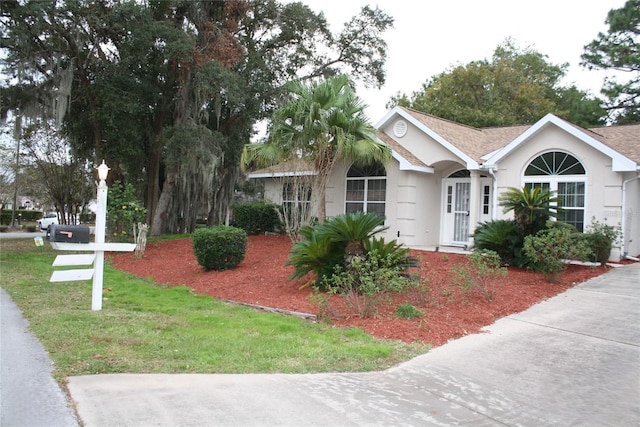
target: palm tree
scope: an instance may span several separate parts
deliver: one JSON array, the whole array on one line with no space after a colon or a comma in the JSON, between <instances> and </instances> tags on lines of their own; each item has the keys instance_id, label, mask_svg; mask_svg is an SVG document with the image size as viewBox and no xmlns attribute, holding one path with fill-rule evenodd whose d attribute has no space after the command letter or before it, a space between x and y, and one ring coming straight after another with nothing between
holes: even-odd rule
<instances>
[{"instance_id":1,"label":"palm tree","mask_svg":"<svg viewBox=\"0 0 640 427\"><path fill-rule=\"evenodd\" d=\"M559 200L551 190L540 187L530 188L525 185L522 189L510 187L503 193L499 197L499 203L503 208L504 214L513 210L515 221L521 228L525 236L534 234L545 227L547 220L551 217L556 217L558 208L553 206L558 204Z\"/></svg>"},{"instance_id":2,"label":"palm tree","mask_svg":"<svg viewBox=\"0 0 640 427\"><path fill-rule=\"evenodd\" d=\"M319 220L323 221L325 217L325 190L327 179L337 160L346 160L361 166L375 162L385 162L391 159L391 148L375 140L375 130L364 114L365 106L352 90L347 76L341 75L336 77L311 83L296 81L288 85L290 100L274 113L268 141L264 144L250 144L245 146L242 163L246 167L251 165L261 167L265 167L294 160L302 160L312 167L316 174L313 185L316 196Z\"/></svg>"}]
</instances>

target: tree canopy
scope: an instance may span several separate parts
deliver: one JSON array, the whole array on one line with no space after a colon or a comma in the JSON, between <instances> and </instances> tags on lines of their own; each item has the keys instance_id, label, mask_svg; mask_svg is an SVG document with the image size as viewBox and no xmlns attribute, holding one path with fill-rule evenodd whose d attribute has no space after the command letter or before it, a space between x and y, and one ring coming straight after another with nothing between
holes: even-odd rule
<instances>
[{"instance_id":1,"label":"tree canopy","mask_svg":"<svg viewBox=\"0 0 640 427\"><path fill-rule=\"evenodd\" d=\"M601 91L607 98L605 107L610 114L611 121L619 124L640 122L640 0L628 0L622 8L610 10L605 21L608 26L608 33L598 33L597 38L585 46L581 64L590 69L613 70L629 76L628 81L619 81L611 76L606 78Z\"/></svg>"},{"instance_id":2,"label":"tree canopy","mask_svg":"<svg viewBox=\"0 0 640 427\"><path fill-rule=\"evenodd\" d=\"M153 222L152 233L191 231L199 214L208 217L211 224L225 220L235 185L241 180L240 159L242 148L250 140L256 122L268 117L281 104L284 85L293 80L332 76L345 72L369 86L382 86L385 76L386 44L381 36L394 22L384 11L366 6L337 33L332 33L322 13L315 13L302 3L279 3L274 0L240 0L210 1L170 0L70 1L8 0L1 2L3 72L11 77L3 84L1 113L43 117L60 123L63 135L70 140L73 155L97 165L104 159L112 169L110 179L135 184Z\"/></svg>"},{"instance_id":3,"label":"tree canopy","mask_svg":"<svg viewBox=\"0 0 640 427\"><path fill-rule=\"evenodd\" d=\"M456 66L427 80L419 91L414 92L409 96L405 94L399 94L392 98L388 106L400 105L457 122L477 127L505 126L532 123L551 112L583 126L590 126L602 124L606 112L600 107L600 100L589 95L573 86L561 86L560 81L566 75L567 64L553 64L548 61L546 56L530 48L522 49L517 48L512 40L508 39L496 48L491 60L484 59Z\"/></svg>"}]
</instances>

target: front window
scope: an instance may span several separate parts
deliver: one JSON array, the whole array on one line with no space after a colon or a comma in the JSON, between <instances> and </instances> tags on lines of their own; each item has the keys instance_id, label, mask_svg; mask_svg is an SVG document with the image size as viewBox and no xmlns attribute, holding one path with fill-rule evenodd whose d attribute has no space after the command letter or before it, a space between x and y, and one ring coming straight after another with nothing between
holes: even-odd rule
<instances>
[{"instance_id":1,"label":"front window","mask_svg":"<svg viewBox=\"0 0 640 427\"><path fill-rule=\"evenodd\" d=\"M558 211L557 219L572 225L579 231L584 231L585 203L586 175L584 167L578 159L568 153L560 152L548 152L537 157L525 168L524 184L530 188L541 187L555 192L559 200L558 206L563 209Z\"/></svg>"},{"instance_id":2,"label":"front window","mask_svg":"<svg viewBox=\"0 0 640 427\"><path fill-rule=\"evenodd\" d=\"M385 217L386 185L386 172L383 165L377 163L372 165L361 167L355 165L350 168L347 174L346 189L346 198L345 213L366 212L372 212Z\"/></svg>"},{"instance_id":3,"label":"front window","mask_svg":"<svg viewBox=\"0 0 640 427\"><path fill-rule=\"evenodd\" d=\"M292 215L303 216L303 218L310 208L311 204L311 187L306 183L290 182L283 185L282 202L283 209L286 215L287 215L291 218Z\"/></svg>"}]
</instances>

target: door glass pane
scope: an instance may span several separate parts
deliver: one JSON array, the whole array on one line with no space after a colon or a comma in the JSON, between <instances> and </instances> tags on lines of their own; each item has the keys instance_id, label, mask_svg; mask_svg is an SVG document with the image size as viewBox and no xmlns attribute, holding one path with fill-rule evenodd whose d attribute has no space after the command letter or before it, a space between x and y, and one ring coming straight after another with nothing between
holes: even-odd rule
<instances>
[{"instance_id":1,"label":"door glass pane","mask_svg":"<svg viewBox=\"0 0 640 427\"><path fill-rule=\"evenodd\" d=\"M455 213L454 236L454 241L459 242L465 242L468 240L469 218L466 213Z\"/></svg>"},{"instance_id":2,"label":"door glass pane","mask_svg":"<svg viewBox=\"0 0 640 427\"><path fill-rule=\"evenodd\" d=\"M455 211L468 211L470 203L470 193L469 195L470 187L470 183L456 183L456 188Z\"/></svg>"},{"instance_id":3,"label":"door glass pane","mask_svg":"<svg viewBox=\"0 0 640 427\"><path fill-rule=\"evenodd\" d=\"M469 222L470 196L470 183L467 182L455 183L455 199L454 203L455 207L454 220L454 241L459 242L465 242L468 240Z\"/></svg>"}]
</instances>

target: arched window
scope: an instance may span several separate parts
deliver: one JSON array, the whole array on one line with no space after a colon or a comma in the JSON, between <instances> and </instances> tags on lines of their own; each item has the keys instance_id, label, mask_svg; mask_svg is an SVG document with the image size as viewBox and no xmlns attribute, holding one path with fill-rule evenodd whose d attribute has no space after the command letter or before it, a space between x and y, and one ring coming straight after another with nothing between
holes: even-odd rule
<instances>
[{"instance_id":1,"label":"arched window","mask_svg":"<svg viewBox=\"0 0 640 427\"><path fill-rule=\"evenodd\" d=\"M585 169L581 162L574 156L564 152L554 151L545 153L532 160L526 168L524 174L524 185L530 188L541 187L555 192L559 200L558 206L562 208L558 213L558 220L574 225L580 231L584 230L586 174Z\"/></svg>"},{"instance_id":2,"label":"arched window","mask_svg":"<svg viewBox=\"0 0 640 427\"><path fill-rule=\"evenodd\" d=\"M384 167L381 163L377 163L362 167L354 165L347 172L345 213L364 212L373 212L385 217L386 186L386 172Z\"/></svg>"}]
</instances>

